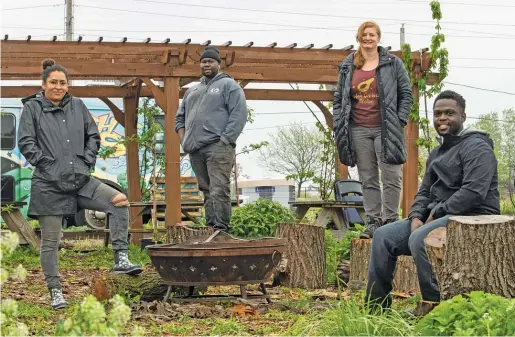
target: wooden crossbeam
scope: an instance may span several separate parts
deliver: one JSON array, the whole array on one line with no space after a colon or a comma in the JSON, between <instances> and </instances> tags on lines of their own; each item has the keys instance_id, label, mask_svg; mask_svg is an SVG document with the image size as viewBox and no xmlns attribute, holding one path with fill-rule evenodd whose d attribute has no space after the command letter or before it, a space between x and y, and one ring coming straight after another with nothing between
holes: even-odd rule
<instances>
[{"instance_id":1,"label":"wooden crossbeam","mask_svg":"<svg viewBox=\"0 0 515 337\"><path fill-rule=\"evenodd\" d=\"M295 101L332 101L334 96L334 92L326 90L294 90L272 89L243 89L247 100L272 100ZM68 91L74 96L83 98L94 97L108 97L112 98L119 97L132 97L134 89L118 86L71 86ZM23 98L41 90L40 86L2 86L1 90L3 98ZM142 86L140 92L140 97L153 97L153 93L150 87ZM182 98L188 88L181 88L180 97ZM163 88L154 85L156 90L163 92ZM149 79L143 79L144 83Z\"/></svg>"}]
</instances>

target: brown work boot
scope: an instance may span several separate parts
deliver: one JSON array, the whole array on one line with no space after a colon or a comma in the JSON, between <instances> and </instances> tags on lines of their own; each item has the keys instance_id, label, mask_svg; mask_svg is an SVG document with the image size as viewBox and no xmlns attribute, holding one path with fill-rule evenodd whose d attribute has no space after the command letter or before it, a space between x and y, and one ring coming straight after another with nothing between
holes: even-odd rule
<instances>
[{"instance_id":1,"label":"brown work boot","mask_svg":"<svg viewBox=\"0 0 515 337\"><path fill-rule=\"evenodd\" d=\"M415 309L407 309L404 311L416 317L422 317L426 315L434 309L439 303L439 302L422 301L418 301Z\"/></svg>"}]
</instances>

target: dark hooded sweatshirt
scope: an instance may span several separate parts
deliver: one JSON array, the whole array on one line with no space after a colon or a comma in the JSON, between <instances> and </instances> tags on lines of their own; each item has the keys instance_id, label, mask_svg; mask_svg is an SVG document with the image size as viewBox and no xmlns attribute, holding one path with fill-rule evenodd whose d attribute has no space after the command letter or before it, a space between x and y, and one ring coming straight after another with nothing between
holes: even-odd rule
<instances>
[{"instance_id":1,"label":"dark hooded sweatshirt","mask_svg":"<svg viewBox=\"0 0 515 337\"><path fill-rule=\"evenodd\" d=\"M100 145L100 137L97 126L82 100L73 97L69 94L65 94L58 107L46 99L41 91L22 100L24 106L18 131L18 144L20 151L27 160L35 169L33 174L28 215L34 217L41 215L68 215L75 214L77 210L77 195L90 197L101 181L90 177L90 169L95 167L97 153Z\"/></svg>"},{"instance_id":2,"label":"dark hooded sweatshirt","mask_svg":"<svg viewBox=\"0 0 515 337\"><path fill-rule=\"evenodd\" d=\"M431 215L435 219L448 215L477 215L500 214L500 199L498 189L497 161L493 151L493 142L485 132L475 130L468 128L462 131L458 136L446 136L441 144L432 151L427 160L426 170L423 181L416 196L409 215L409 219L418 218L424 222Z\"/></svg>"}]
</instances>

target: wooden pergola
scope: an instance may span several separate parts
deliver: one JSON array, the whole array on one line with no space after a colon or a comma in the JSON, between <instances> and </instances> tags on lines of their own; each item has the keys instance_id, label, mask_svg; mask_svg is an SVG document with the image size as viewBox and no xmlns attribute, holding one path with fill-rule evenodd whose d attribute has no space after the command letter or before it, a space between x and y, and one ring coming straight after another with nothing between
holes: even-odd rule
<instances>
[{"instance_id":1,"label":"wooden pergola","mask_svg":"<svg viewBox=\"0 0 515 337\"><path fill-rule=\"evenodd\" d=\"M210 40L202 44L192 44L190 40L179 43L172 43L168 40L160 43L141 42L103 42L101 37L95 42L75 41L71 42L55 41L28 40L1 40L1 62L2 80L40 80L42 59L52 58L67 69L72 80L118 80L124 84L117 86L70 86L70 93L77 97L97 97L110 107L116 120L125 127L125 136L134 136L137 132L137 110L140 97L153 97L165 114L166 224L181 222L180 197L180 167L179 138L174 131L175 117L180 99L186 90L184 86L200 78L200 55ZM222 60L222 70L238 80L243 88L250 82L277 83L336 84L338 77L338 66L352 51L353 46L336 50L330 45L317 49L312 44L299 48L296 43L279 48L275 42L265 47L257 47L251 42L243 46L233 46L230 41L218 46ZM321 102L333 100L333 91L323 90L244 89L247 100L266 100L311 101L323 112L327 125L333 127L332 114ZM404 169L402 208L408 211L418 187L418 149L415 141L418 137L418 126L410 121L405 130L408 156ZM130 201L141 201L138 143L132 142L126 146L127 161L128 197ZM5 98L20 98L38 91L40 86L1 86L1 96ZM419 78L421 70L429 69L429 53L413 52L411 70L414 78ZM110 101L110 97L122 97L124 107L122 111ZM347 168L339 163L337 170L341 177L348 177ZM416 82L413 86L414 99L419 99ZM133 224L135 229L142 227L142 219ZM162 87L155 84L156 80L165 83ZM402 57L401 51L393 51L397 56Z\"/></svg>"}]
</instances>

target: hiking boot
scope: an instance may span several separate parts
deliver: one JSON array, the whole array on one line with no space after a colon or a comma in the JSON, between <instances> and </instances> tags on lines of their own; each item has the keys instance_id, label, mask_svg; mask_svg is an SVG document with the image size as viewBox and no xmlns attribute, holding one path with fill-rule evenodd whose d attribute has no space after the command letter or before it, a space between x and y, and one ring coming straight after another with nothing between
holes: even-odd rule
<instances>
[{"instance_id":1,"label":"hiking boot","mask_svg":"<svg viewBox=\"0 0 515 337\"><path fill-rule=\"evenodd\" d=\"M418 317L422 317L426 315L434 309L439 303L440 302L419 301L418 301L415 309L406 309L405 312L413 316Z\"/></svg>"},{"instance_id":2,"label":"hiking boot","mask_svg":"<svg viewBox=\"0 0 515 337\"><path fill-rule=\"evenodd\" d=\"M49 288L49 290L51 298L51 305L53 309L62 309L68 306L68 304L64 298L62 293L62 289L56 288Z\"/></svg>"},{"instance_id":3,"label":"hiking boot","mask_svg":"<svg viewBox=\"0 0 515 337\"><path fill-rule=\"evenodd\" d=\"M123 251L116 251L114 255L115 263L113 270L114 274L121 274L136 275L140 274L143 270L141 266L136 264L132 264L129 260L127 251L121 250Z\"/></svg>"},{"instance_id":4,"label":"hiking boot","mask_svg":"<svg viewBox=\"0 0 515 337\"><path fill-rule=\"evenodd\" d=\"M380 218L375 218L367 217L367 224L365 229L364 232L360 233L360 238L363 239L372 239L374 233L378 228L382 226L382 222Z\"/></svg>"},{"instance_id":5,"label":"hiking boot","mask_svg":"<svg viewBox=\"0 0 515 337\"><path fill-rule=\"evenodd\" d=\"M222 224L216 224L213 226L213 230L216 231L217 231L217 230L226 232L230 229L228 227Z\"/></svg>"}]
</instances>

